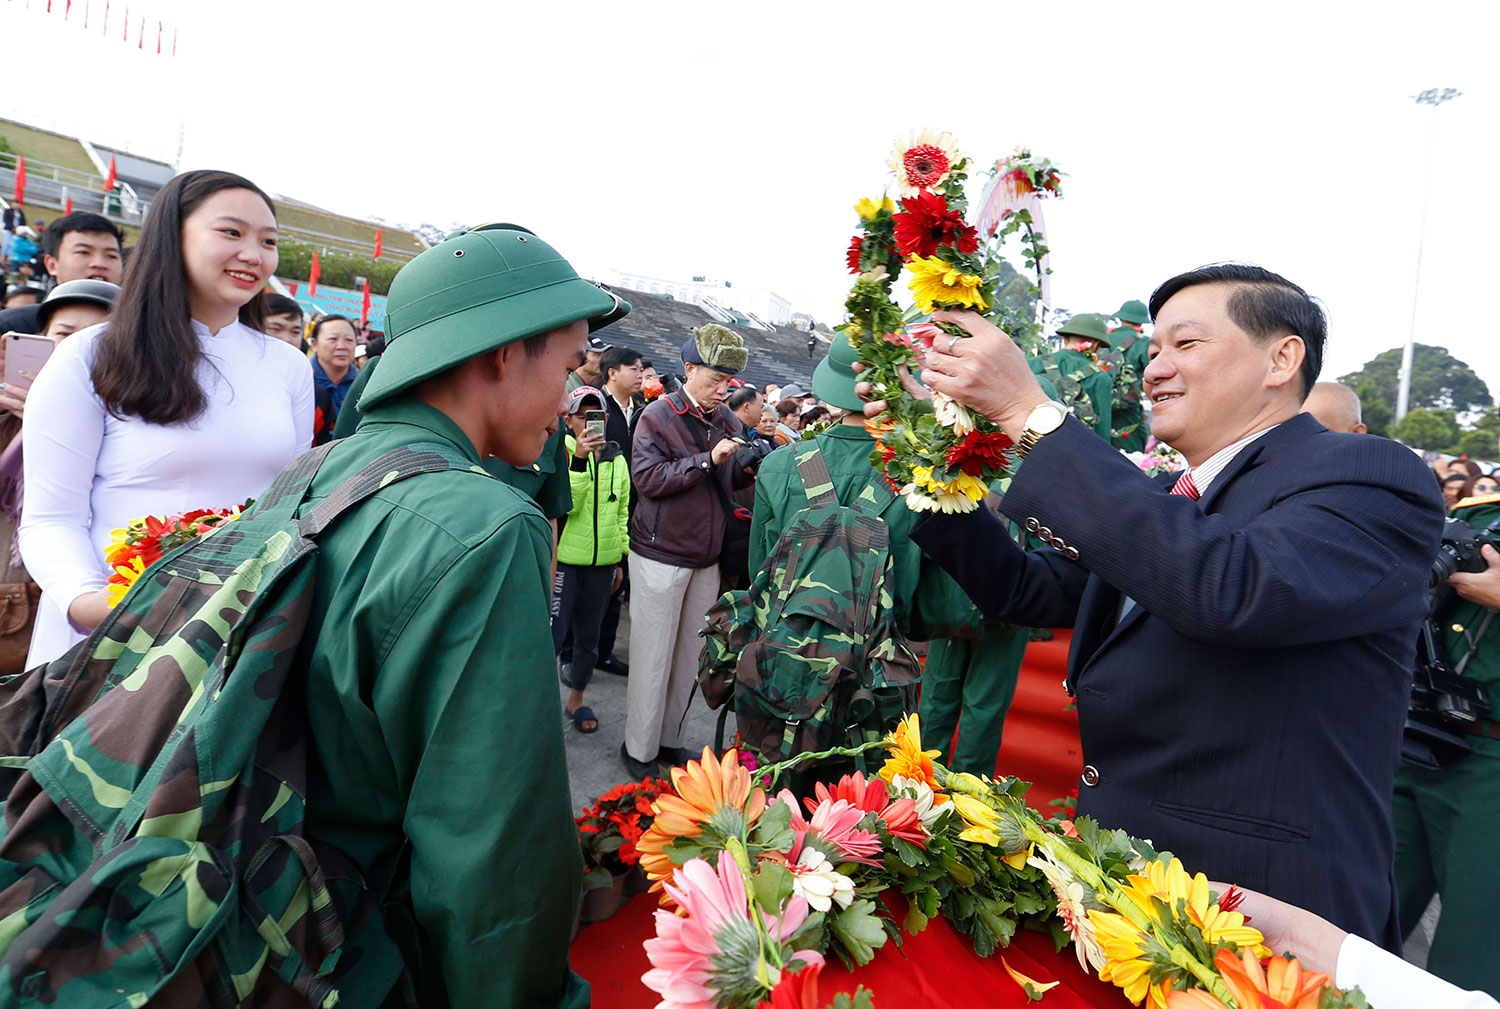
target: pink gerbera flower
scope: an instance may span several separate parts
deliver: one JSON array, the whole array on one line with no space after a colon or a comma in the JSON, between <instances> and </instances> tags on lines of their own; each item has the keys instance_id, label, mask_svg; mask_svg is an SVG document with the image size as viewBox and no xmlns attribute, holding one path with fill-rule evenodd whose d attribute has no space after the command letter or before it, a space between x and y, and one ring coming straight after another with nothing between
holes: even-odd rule
<instances>
[{"instance_id":1,"label":"pink gerbera flower","mask_svg":"<svg viewBox=\"0 0 1500 1009\"><path fill-rule=\"evenodd\" d=\"M702 859L692 859L674 873L673 881L663 886L682 912L655 911L657 936L643 943L653 968L642 976L643 983L663 997L656 1009L714 1009L725 1002L752 1003L767 991L759 978L770 977L773 986L780 976L774 963L762 964L761 944L740 870L727 850L719 852L717 871ZM780 919L761 913L767 934L779 942L789 937L806 921L808 906L804 897L792 896ZM821 967L823 956L813 951L799 951L783 958L782 962L798 960Z\"/></svg>"},{"instance_id":2,"label":"pink gerbera flower","mask_svg":"<svg viewBox=\"0 0 1500 1009\"><path fill-rule=\"evenodd\" d=\"M878 835L858 828L867 812L845 800L832 800L821 802L814 808L810 819L804 819L791 792L784 789L777 798L792 809L790 826L798 837L787 857L789 861L796 862L805 844L820 850L834 865L850 861L879 866L880 843Z\"/></svg>"},{"instance_id":3,"label":"pink gerbera flower","mask_svg":"<svg viewBox=\"0 0 1500 1009\"><path fill-rule=\"evenodd\" d=\"M926 835L914 799L904 797L894 800L890 799L883 779L875 778L868 779L859 771L851 775L844 775L832 789L822 782L815 783L816 799L803 799L811 813L820 802L843 800L866 812L875 814L893 835L925 848Z\"/></svg>"}]
</instances>

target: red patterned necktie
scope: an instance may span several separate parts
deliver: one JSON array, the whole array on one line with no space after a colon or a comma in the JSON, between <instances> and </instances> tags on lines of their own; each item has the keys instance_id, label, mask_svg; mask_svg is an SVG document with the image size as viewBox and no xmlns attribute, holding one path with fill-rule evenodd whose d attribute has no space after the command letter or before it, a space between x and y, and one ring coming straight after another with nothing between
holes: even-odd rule
<instances>
[{"instance_id":1,"label":"red patterned necktie","mask_svg":"<svg viewBox=\"0 0 1500 1009\"><path fill-rule=\"evenodd\" d=\"M1193 480L1191 472L1185 472L1176 482L1169 492L1173 495L1184 496L1194 500L1200 499L1200 492Z\"/></svg>"}]
</instances>

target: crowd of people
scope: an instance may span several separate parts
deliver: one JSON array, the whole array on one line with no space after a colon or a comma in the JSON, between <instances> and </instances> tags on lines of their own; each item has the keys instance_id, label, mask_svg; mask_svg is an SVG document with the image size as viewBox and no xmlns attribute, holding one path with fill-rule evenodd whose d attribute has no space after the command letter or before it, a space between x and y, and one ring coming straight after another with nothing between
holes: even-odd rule
<instances>
[{"instance_id":1,"label":"crowd of people","mask_svg":"<svg viewBox=\"0 0 1500 1009\"><path fill-rule=\"evenodd\" d=\"M937 340L923 381L1001 426L1022 462L975 513L911 512L872 464L871 404L848 336L836 336L809 384L753 386L741 378L754 352L733 329L705 324L660 366L600 333L631 310L526 228L497 224L457 234L412 260L391 284L385 339L342 315L308 320L297 301L265 290L278 264L274 205L251 181L224 171L178 175L160 191L129 255L113 222L84 211L54 219L31 254L18 232L5 251L20 286L47 277L0 314L7 378L0 390L0 519L13 543L4 580L29 617L2 637L13 674L60 659L110 617L104 549L131 520L252 501L311 446L325 446L302 516L391 449L427 446L463 464L384 487L321 536L311 616L297 655L311 720L310 835L339 849L366 878L390 878L411 929L390 929L422 1006L586 1006L590 995L566 958L580 874L555 693L572 731L598 731L587 693L596 670L628 677L621 770L639 781L690 760L684 724L697 681L705 615L728 587L743 587L777 552L794 517L828 492L889 530L891 612L900 635L927 648L919 709L944 762L989 775L1031 629L1074 628L1067 687L1077 702L1085 761L1078 811L1171 849L1197 868L1267 893L1264 915L1321 949L1341 983L1371 982L1457 1004L1457 990L1389 963L1435 892L1443 899L1431 970L1463 987L1500 992L1485 921L1498 881L1486 857L1500 813L1500 725L1484 716L1458 733L1470 755L1437 768L1398 767L1445 509L1488 535L1500 510L1500 482L1467 459L1428 468L1404 446L1363 433L1357 396L1318 380L1327 332L1322 310L1297 284L1258 268L1220 265L1171 278L1149 300L1068 320L1054 354L1028 359L1003 332L973 313L938 313L972 337ZM1500 695L1500 651L1486 636L1500 602L1500 554L1483 545L1484 568L1449 571L1458 600L1439 636L1455 670ZM1154 437L1183 453L1187 470L1153 480L1124 458ZM343 967L355 988L372 961L355 953ZM825 467L830 488L809 489L808 462ZM628 662L614 651L628 607Z\"/></svg>"}]
</instances>

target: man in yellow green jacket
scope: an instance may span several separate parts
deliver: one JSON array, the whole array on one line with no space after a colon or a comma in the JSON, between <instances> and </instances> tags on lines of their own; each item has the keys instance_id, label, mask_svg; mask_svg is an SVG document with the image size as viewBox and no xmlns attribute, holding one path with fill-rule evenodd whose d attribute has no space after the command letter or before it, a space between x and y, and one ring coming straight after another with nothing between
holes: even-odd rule
<instances>
[{"instance_id":1,"label":"man in yellow green jacket","mask_svg":"<svg viewBox=\"0 0 1500 1009\"><path fill-rule=\"evenodd\" d=\"M571 691L565 711L581 733L595 732L599 725L591 709L583 705L584 692L591 680L598 655L600 632L610 596L623 580L623 561L629 550L630 461L617 444L606 442L602 429L588 427L587 412L606 410L603 393L585 384L569 392L566 441L572 504L559 538L557 575L552 603L552 630L554 650L560 655L571 630L573 642L572 661L561 665L561 680Z\"/></svg>"}]
</instances>

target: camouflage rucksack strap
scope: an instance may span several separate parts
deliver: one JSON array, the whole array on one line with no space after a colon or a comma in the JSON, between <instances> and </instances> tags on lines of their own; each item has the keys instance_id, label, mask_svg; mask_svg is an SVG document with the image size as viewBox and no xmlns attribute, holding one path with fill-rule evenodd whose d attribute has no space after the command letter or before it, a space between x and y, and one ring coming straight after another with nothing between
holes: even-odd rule
<instances>
[{"instance_id":1,"label":"camouflage rucksack strap","mask_svg":"<svg viewBox=\"0 0 1500 1009\"><path fill-rule=\"evenodd\" d=\"M298 456L279 473L269 488L256 499L256 511L266 512L279 507L285 511L285 517L290 520L323 462L338 442L330 441Z\"/></svg>"},{"instance_id":2,"label":"camouflage rucksack strap","mask_svg":"<svg viewBox=\"0 0 1500 1009\"><path fill-rule=\"evenodd\" d=\"M313 540L341 516L386 486L421 474L451 470L474 472L488 479L495 478L450 447L435 443L421 443L394 449L381 455L333 490L306 515L297 520L302 536ZM115 825L111 845L118 845L134 833L173 758L187 735L183 733L170 745L164 746L128 801ZM288 502L300 502L300 495L296 498L289 496L299 483L304 492L334 443L329 443L302 455L284 470L282 476L296 470L294 478L287 481L274 505L285 508ZM252 621L241 621L231 632L231 642L242 633ZM273 487L283 482L279 476Z\"/></svg>"},{"instance_id":3,"label":"camouflage rucksack strap","mask_svg":"<svg viewBox=\"0 0 1500 1009\"><path fill-rule=\"evenodd\" d=\"M495 479L488 472L449 446L436 443L419 443L394 449L379 456L331 492L308 513L298 520L302 534L309 539L316 538L341 516L386 486L422 474L452 470L472 472L489 479Z\"/></svg>"},{"instance_id":4,"label":"camouflage rucksack strap","mask_svg":"<svg viewBox=\"0 0 1500 1009\"><path fill-rule=\"evenodd\" d=\"M1047 355L1042 359L1045 376L1051 381L1066 406L1070 408L1078 418L1090 427L1095 426L1098 419L1091 402L1084 392L1079 378L1074 374L1063 375L1053 355Z\"/></svg>"},{"instance_id":5,"label":"camouflage rucksack strap","mask_svg":"<svg viewBox=\"0 0 1500 1009\"><path fill-rule=\"evenodd\" d=\"M832 478L820 449L814 440L806 449L800 450L797 455L797 467L809 505L815 507L835 507L840 505Z\"/></svg>"}]
</instances>

